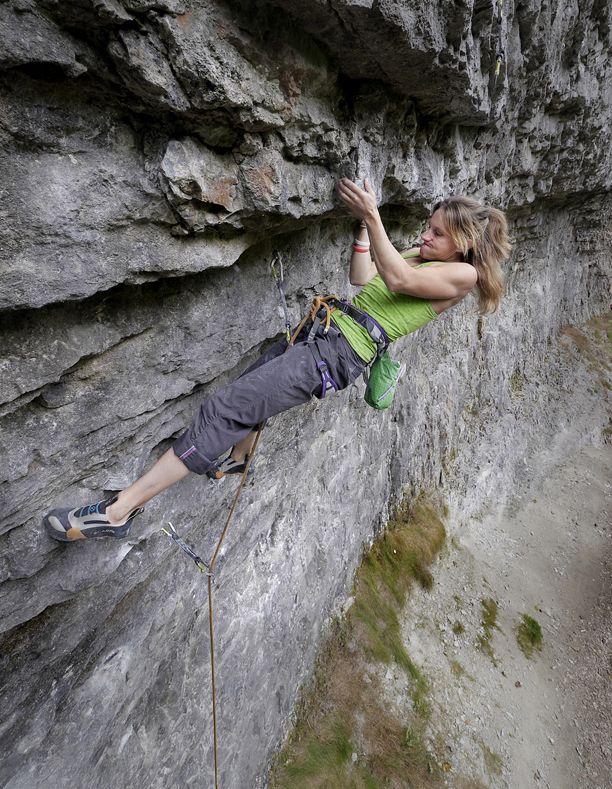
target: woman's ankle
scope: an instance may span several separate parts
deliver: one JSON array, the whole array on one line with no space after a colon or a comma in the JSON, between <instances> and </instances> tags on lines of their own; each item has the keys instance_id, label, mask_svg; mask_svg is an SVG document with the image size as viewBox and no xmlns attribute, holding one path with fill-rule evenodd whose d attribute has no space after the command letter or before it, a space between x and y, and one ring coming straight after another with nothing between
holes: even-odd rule
<instances>
[{"instance_id":1,"label":"woman's ankle","mask_svg":"<svg viewBox=\"0 0 612 789\"><path fill-rule=\"evenodd\" d=\"M124 501L122 501L121 494L119 494L119 498L112 504L106 507L105 513L108 520L111 525L117 525L125 522L129 516L138 507L133 507Z\"/></svg>"}]
</instances>

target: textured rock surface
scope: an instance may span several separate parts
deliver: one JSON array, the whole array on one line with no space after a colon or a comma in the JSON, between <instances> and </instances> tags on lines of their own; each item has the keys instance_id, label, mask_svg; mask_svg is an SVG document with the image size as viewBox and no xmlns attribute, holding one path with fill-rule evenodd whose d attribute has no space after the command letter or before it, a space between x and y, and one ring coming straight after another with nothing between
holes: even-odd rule
<instances>
[{"instance_id":1,"label":"textured rock surface","mask_svg":"<svg viewBox=\"0 0 612 789\"><path fill-rule=\"evenodd\" d=\"M237 375L283 327L269 268L273 248L282 251L291 316L296 319L315 292L351 293L346 271L353 228L332 191L338 175L371 176L391 236L398 247L414 243L436 198L467 192L508 210L517 247L507 265L508 294L499 314L478 320L471 302L396 345L411 371L392 411L379 415L363 404L361 383L325 403L316 401L273 420L263 436L255 483L245 490L221 556L215 590L221 787L263 786L269 755L281 738L300 684L309 673L326 618L344 599L361 552L384 518L387 502L403 490L435 486L447 497L457 523L491 500L508 501L519 483L545 475L548 463L598 434L607 417L604 390L592 393L589 414L572 394L571 368L555 352L558 329L608 309L611 271L610 9L604 2L505 3L503 25L508 61L494 90L492 76L497 34L493 3L407 3L396 0L225 2L218 0L6 0L0 3L0 288L1 364L0 615L2 623L1 783L11 789L80 786L178 787L210 780L212 754L206 585L159 529L167 519L207 558L213 550L236 484L189 478L150 506L133 539L123 544L57 545L40 532L40 517L49 507L88 502L129 483L168 447L209 392Z\"/></svg>"}]
</instances>

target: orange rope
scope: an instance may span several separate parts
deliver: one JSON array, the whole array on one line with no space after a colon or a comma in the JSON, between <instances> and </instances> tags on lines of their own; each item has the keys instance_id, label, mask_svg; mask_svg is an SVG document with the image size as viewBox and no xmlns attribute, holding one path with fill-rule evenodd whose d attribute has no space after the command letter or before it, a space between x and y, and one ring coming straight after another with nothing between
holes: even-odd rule
<instances>
[{"instance_id":1,"label":"orange rope","mask_svg":"<svg viewBox=\"0 0 612 789\"><path fill-rule=\"evenodd\" d=\"M324 297L315 297L312 302L310 310L305 316L294 333L290 341L290 345L292 345L304 325L309 318L314 322L317 314L322 307L326 310L325 325L325 333L329 329L331 318L331 314L338 308L334 307L330 308L327 302L332 299L337 300L337 296L332 295Z\"/></svg>"},{"instance_id":2,"label":"orange rope","mask_svg":"<svg viewBox=\"0 0 612 789\"><path fill-rule=\"evenodd\" d=\"M246 478L262 431L265 424L265 420L259 425L254 443L237 491L236 495L209 568L208 576L209 619L211 650L211 667L213 722L214 740L215 782L215 789L218 789L218 766L217 743L217 728L216 705L214 652L213 619L212 594L212 573L213 567L218 555L224 538L235 509Z\"/></svg>"},{"instance_id":3,"label":"orange rope","mask_svg":"<svg viewBox=\"0 0 612 789\"><path fill-rule=\"evenodd\" d=\"M212 696L214 743L215 780L215 789L218 789L218 766L216 700L214 649L212 590L212 571L230 522L234 512L262 431L265 424L265 419L258 428L255 440L233 503L208 571L209 624L210 631ZM324 308L326 312L324 323L326 332L329 328L331 319L331 313L338 308L328 306L327 301L338 298L332 295L324 297L314 297L310 311L306 315L289 341L290 348L309 317L314 322L316 316L320 309Z\"/></svg>"}]
</instances>

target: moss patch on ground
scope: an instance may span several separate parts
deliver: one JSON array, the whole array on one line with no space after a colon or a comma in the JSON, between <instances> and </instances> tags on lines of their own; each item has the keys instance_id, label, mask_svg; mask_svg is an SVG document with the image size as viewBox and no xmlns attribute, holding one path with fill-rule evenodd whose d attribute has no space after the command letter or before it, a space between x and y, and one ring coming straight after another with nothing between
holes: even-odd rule
<instances>
[{"instance_id":1,"label":"moss patch on ground","mask_svg":"<svg viewBox=\"0 0 612 789\"><path fill-rule=\"evenodd\" d=\"M543 642L543 636L541 627L535 619L524 613L517 629L517 642L527 658L533 659L536 652L541 651Z\"/></svg>"},{"instance_id":2,"label":"moss patch on ground","mask_svg":"<svg viewBox=\"0 0 612 789\"><path fill-rule=\"evenodd\" d=\"M481 622L482 632L478 638L478 648L485 654L494 659L494 653L491 641L494 628L501 633L504 633L497 622L498 610L498 604L493 598L488 598L481 601Z\"/></svg>"},{"instance_id":3,"label":"moss patch on ground","mask_svg":"<svg viewBox=\"0 0 612 789\"><path fill-rule=\"evenodd\" d=\"M364 556L355 580L354 603L344 617L335 621L319 657L312 684L302 703L297 722L286 746L277 757L272 769L271 789L378 789L409 786L415 789L439 789L443 784L442 760L428 751L423 742L423 733L428 717L427 683L409 657L402 642L399 615L414 582L429 590L434 582L429 568L444 544L446 536L439 509L428 502L420 500L405 503L396 510L384 533ZM399 721L385 703L378 673L371 668L373 664L391 664L406 673L415 710L410 721Z\"/></svg>"}]
</instances>

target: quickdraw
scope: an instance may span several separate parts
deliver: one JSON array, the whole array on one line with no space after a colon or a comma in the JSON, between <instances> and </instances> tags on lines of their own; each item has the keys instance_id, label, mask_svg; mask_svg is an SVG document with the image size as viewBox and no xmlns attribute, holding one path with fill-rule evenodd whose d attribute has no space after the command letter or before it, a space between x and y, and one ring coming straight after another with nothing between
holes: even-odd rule
<instances>
[{"instance_id":1,"label":"quickdraw","mask_svg":"<svg viewBox=\"0 0 612 789\"><path fill-rule=\"evenodd\" d=\"M288 310L283 286L284 280L283 265L281 255L276 251L274 251L271 266L272 273L278 289L284 314L285 322L285 331L288 342L291 343L291 323ZM276 263L278 263L280 267L280 278L277 274L275 267Z\"/></svg>"},{"instance_id":2,"label":"quickdraw","mask_svg":"<svg viewBox=\"0 0 612 789\"><path fill-rule=\"evenodd\" d=\"M198 568L206 575L211 575L210 568L179 536L171 522L167 522L167 526L172 530L168 531L164 528L161 529L164 533L173 539L177 544L195 563Z\"/></svg>"},{"instance_id":3,"label":"quickdraw","mask_svg":"<svg viewBox=\"0 0 612 789\"><path fill-rule=\"evenodd\" d=\"M505 55L502 39L502 12L503 0L497 0L496 4L497 10L498 45L498 50L496 56L496 61L494 79L494 89L495 89Z\"/></svg>"}]
</instances>

